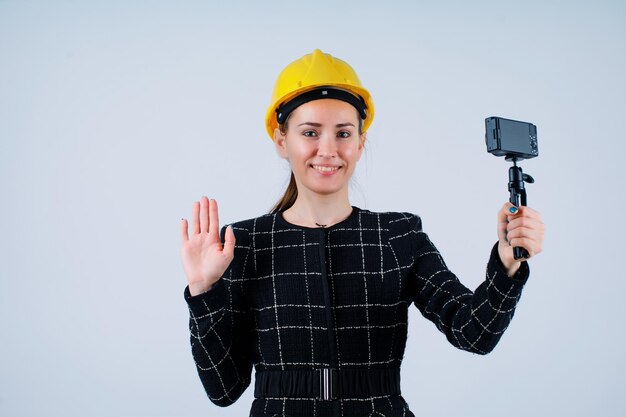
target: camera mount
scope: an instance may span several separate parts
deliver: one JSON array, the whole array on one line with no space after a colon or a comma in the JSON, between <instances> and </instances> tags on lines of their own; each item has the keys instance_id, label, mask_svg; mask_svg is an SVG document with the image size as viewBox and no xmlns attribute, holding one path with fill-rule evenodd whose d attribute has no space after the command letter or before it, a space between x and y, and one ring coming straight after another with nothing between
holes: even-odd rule
<instances>
[{"instance_id":1,"label":"camera mount","mask_svg":"<svg viewBox=\"0 0 626 417\"><path fill-rule=\"evenodd\" d=\"M509 176L508 189L510 193L510 197L509 201L516 206L527 206L527 196L524 182L534 183L533 177L523 172L521 167L517 166L518 157L506 154L505 160L513 162L513 166L509 168ZM513 247L514 259L529 258L529 253L525 248L521 247Z\"/></svg>"}]
</instances>

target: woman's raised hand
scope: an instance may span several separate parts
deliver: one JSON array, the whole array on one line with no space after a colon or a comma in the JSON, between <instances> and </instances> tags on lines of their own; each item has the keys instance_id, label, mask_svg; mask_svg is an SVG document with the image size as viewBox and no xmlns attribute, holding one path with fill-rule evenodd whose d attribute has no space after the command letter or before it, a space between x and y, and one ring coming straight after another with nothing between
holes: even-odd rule
<instances>
[{"instance_id":1,"label":"woman's raised hand","mask_svg":"<svg viewBox=\"0 0 626 417\"><path fill-rule=\"evenodd\" d=\"M181 219L181 235L182 239L181 256L185 273L188 281L190 294L193 296L208 291L222 276L234 257L235 237L231 227L226 229L224 238L225 242L223 248L219 234L219 224L217 203L215 199L210 200L204 196L200 200L195 202L192 209L193 228L191 238L188 234L188 224L186 219Z\"/></svg>"},{"instance_id":2,"label":"woman's raised hand","mask_svg":"<svg viewBox=\"0 0 626 417\"><path fill-rule=\"evenodd\" d=\"M517 207L507 201L498 212L498 224L497 228L499 243L498 248L499 256L510 277L519 267L520 263L528 259L524 259L518 260L514 259L513 250L514 247L523 247L529 252L529 258L535 256L542 251L545 227L542 221L540 213L527 206L521 206Z\"/></svg>"}]
</instances>

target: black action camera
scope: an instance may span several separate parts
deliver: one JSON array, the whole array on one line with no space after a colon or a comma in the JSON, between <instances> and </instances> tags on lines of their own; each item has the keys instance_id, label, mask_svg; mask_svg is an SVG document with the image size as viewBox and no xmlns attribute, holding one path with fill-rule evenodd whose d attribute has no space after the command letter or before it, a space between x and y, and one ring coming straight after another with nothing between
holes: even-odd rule
<instances>
[{"instance_id":1,"label":"black action camera","mask_svg":"<svg viewBox=\"0 0 626 417\"><path fill-rule=\"evenodd\" d=\"M537 129L535 125L530 123L507 119L499 117L490 117L485 119L485 125L486 129L485 138L488 152L496 156L505 156L505 159L510 160L514 159L518 160L529 159L538 156L537 133Z\"/></svg>"}]
</instances>

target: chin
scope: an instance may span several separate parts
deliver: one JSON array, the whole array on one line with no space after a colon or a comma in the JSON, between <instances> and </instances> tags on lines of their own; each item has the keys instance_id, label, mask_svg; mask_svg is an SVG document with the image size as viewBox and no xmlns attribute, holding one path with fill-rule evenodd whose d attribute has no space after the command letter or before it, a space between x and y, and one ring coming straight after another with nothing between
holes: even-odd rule
<instances>
[{"instance_id":1,"label":"chin","mask_svg":"<svg viewBox=\"0 0 626 417\"><path fill-rule=\"evenodd\" d=\"M320 178L315 172L311 172L312 176L305 175L305 181L299 181L296 176L296 183L298 184L298 188L302 187L312 192L322 195L329 195L341 192L343 190L348 186L348 182L345 177L341 178ZM347 172L339 172L340 175L351 174ZM339 171L344 171L344 166ZM309 169L314 170L314 167Z\"/></svg>"},{"instance_id":2,"label":"chin","mask_svg":"<svg viewBox=\"0 0 626 417\"><path fill-rule=\"evenodd\" d=\"M305 185L305 189L306 188L312 192L322 195L327 195L336 194L342 191L345 187L346 186L334 187L313 186L309 186Z\"/></svg>"}]
</instances>

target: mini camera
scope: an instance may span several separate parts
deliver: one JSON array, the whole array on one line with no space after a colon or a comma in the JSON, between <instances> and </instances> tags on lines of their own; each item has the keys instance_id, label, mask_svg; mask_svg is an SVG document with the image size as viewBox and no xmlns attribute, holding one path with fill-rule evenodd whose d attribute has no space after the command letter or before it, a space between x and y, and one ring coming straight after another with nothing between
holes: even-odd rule
<instances>
[{"instance_id":1,"label":"mini camera","mask_svg":"<svg viewBox=\"0 0 626 417\"><path fill-rule=\"evenodd\" d=\"M505 156L505 160L520 160L533 158L538 156L537 133L537 129L534 124L525 122L507 119L499 117L490 117L485 119L485 125L486 129L485 138L488 152L496 156Z\"/></svg>"}]
</instances>

